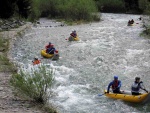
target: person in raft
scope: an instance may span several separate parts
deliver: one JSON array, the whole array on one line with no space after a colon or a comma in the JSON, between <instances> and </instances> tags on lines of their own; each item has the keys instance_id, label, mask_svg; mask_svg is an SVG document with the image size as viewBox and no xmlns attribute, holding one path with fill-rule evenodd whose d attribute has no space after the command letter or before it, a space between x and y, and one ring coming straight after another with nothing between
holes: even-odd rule
<instances>
[{"instance_id":1,"label":"person in raft","mask_svg":"<svg viewBox=\"0 0 150 113\"><path fill-rule=\"evenodd\" d=\"M35 65L41 63L41 62L36 56L32 62L34 66Z\"/></svg>"},{"instance_id":2,"label":"person in raft","mask_svg":"<svg viewBox=\"0 0 150 113\"><path fill-rule=\"evenodd\" d=\"M128 24L131 24L131 21L129 19Z\"/></svg>"},{"instance_id":3,"label":"person in raft","mask_svg":"<svg viewBox=\"0 0 150 113\"><path fill-rule=\"evenodd\" d=\"M130 22L131 22L132 25L134 22L133 18Z\"/></svg>"},{"instance_id":4,"label":"person in raft","mask_svg":"<svg viewBox=\"0 0 150 113\"><path fill-rule=\"evenodd\" d=\"M120 88L121 86L121 82L122 81L118 80L118 76L114 76L114 80L113 81L109 83L107 90L107 93L109 93L110 86L112 89L114 94L115 93L120 93L121 94Z\"/></svg>"},{"instance_id":5,"label":"person in raft","mask_svg":"<svg viewBox=\"0 0 150 113\"><path fill-rule=\"evenodd\" d=\"M48 45L45 46L46 51L48 48L51 48L52 43L50 42L49 41Z\"/></svg>"},{"instance_id":6,"label":"person in raft","mask_svg":"<svg viewBox=\"0 0 150 113\"><path fill-rule=\"evenodd\" d=\"M55 45L51 44L51 47L46 50L46 53L50 54L54 54L55 50L54 46Z\"/></svg>"},{"instance_id":7,"label":"person in raft","mask_svg":"<svg viewBox=\"0 0 150 113\"><path fill-rule=\"evenodd\" d=\"M75 37L76 39L77 35L77 34L75 30L73 31L71 32L73 33L71 33L69 38L68 39L69 41L73 41Z\"/></svg>"},{"instance_id":8,"label":"person in raft","mask_svg":"<svg viewBox=\"0 0 150 113\"><path fill-rule=\"evenodd\" d=\"M75 38L77 37L77 34L75 30L73 31L71 31L73 32L69 35Z\"/></svg>"},{"instance_id":9,"label":"person in raft","mask_svg":"<svg viewBox=\"0 0 150 113\"><path fill-rule=\"evenodd\" d=\"M140 92L140 88L141 89L147 92L147 93L149 92L145 89L142 81L140 81L140 77L136 77L134 82L131 87L132 96L133 95L138 95L142 94L138 92Z\"/></svg>"},{"instance_id":10,"label":"person in raft","mask_svg":"<svg viewBox=\"0 0 150 113\"><path fill-rule=\"evenodd\" d=\"M132 20L130 20L129 19L128 24L133 24L134 22L133 18Z\"/></svg>"}]
</instances>

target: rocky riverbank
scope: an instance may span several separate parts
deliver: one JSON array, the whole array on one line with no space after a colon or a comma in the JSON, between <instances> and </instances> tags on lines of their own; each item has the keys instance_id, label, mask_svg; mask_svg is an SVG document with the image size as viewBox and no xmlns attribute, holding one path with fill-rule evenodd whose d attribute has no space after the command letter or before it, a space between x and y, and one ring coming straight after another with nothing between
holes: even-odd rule
<instances>
[{"instance_id":1,"label":"rocky riverbank","mask_svg":"<svg viewBox=\"0 0 150 113\"><path fill-rule=\"evenodd\" d=\"M11 18L12 19L4 20L0 19L0 31L13 29L16 28L20 27L21 26L25 25L25 22L23 21L21 21L17 19Z\"/></svg>"},{"instance_id":2,"label":"rocky riverbank","mask_svg":"<svg viewBox=\"0 0 150 113\"><path fill-rule=\"evenodd\" d=\"M24 100L16 96L12 90L12 89L9 83L11 76L13 72L16 72L16 69L13 67L15 66L10 66L11 62L13 61L9 55L9 51L12 46L13 46L14 42L17 38L18 37L23 33L24 33L25 29L26 29L32 26L30 25L32 24L28 23L27 24L20 22L18 24L18 21L16 24L16 21L12 21L13 23L9 22L11 21L5 23L4 20L1 24L1 21L0 19L1 27L0 25L0 30L4 30L1 32L0 33L0 38L3 45L3 47L1 44L0 55L1 60L0 63L0 113L40 113L45 112L39 109L40 107L35 106L35 104L31 102ZM20 23L20 24L16 29L15 25L16 26ZM4 41L4 43L3 43L2 41ZM5 57L8 56L8 58ZM15 23L14 25L12 24ZM7 59L9 58L10 60ZM9 46L9 50L8 48ZM3 26L2 24L3 23ZM23 26L20 26L21 25Z\"/></svg>"}]
</instances>

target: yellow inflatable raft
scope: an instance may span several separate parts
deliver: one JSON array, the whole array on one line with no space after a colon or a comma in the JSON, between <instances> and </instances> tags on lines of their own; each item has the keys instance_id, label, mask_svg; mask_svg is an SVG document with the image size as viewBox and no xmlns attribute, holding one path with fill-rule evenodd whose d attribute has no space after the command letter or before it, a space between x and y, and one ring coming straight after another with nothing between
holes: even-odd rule
<instances>
[{"instance_id":1,"label":"yellow inflatable raft","mask_svg":"<svg viewBox=\"0 0 150 113\"><path fill-rule=\"evenodd\" d=\"M134 24L128 24L128 26L134 26Z\"/></svg>"},{"instance_id":2,"label":"yellow inflatable raft","mask_svg":"<svg viewBox=\"0 0 150 113\"><path fill-rule=\"evenodd\" d=\"M68 41L79 41L80 40L78 36L74 38L75 37L70 36L68 39Z\"/></svg>"},{"instance_id":3,"label":"yellow inflatable raft","mask_svg":"<svg viewBox=\"0 0 150 113\"><path fill-rule=\"evenodd\" d=\"M55 55L54 54L50 54L46 53L46 50L41 50L41 55L46 58L51 58Z\"/></svg>"},{"instance_id":4,"label":"yellow inflatable raft","mask_svg":"<svg viewBox=\"0 0 150 113\"><path fill-rule=\"evenodd\" d=\"M117 94L109 92L110 93L105 93L108 91L106 90L104 91L105 95L106 96L110 98L116 99L120 99L124 101L132 102L136 103L140 103L145 101L150 93L146 93L139 95L134 95L136 96L129 94Z\"/></svg>"},{"instance_id":5,"label":"yellow inflatable raft","mask_svg":"<svg viewBox=\"0 0 150 113\"><path fill-rule=\"evenodd\" d=\"M75 38L74 37L74 41L79 41L80 40L78 36Z\"/></svg>"}]
</instances>

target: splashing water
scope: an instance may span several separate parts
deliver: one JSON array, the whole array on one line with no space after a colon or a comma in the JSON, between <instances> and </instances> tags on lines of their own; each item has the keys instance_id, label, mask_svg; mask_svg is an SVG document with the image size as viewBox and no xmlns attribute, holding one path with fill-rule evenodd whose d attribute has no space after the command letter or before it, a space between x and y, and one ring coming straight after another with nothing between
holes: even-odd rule
<instances>
[{"instance_id":1,"label":"splashing water","mask_svg":"<svg viewBox=\"0 0 150 113\"><path fill-rule=\"evenodd\" d=\"M120 112L124 113L129 112L146 112L150 111L149 104L143 105L132 104L116 100L109 99L105 96L97 97L98 94L102 94L108 83L112 80L114 75L118 75L120 80L122 81L122 89L130 90L130 87L136 76L140 76L149 91L150 84L149 86L150 78L149 76L150 72L150 44L147 42L150 40L142 38L139 34L143 31L142 24L138 19L140 15L113 14L102 14L102 19L103 21L95 23L86 24L73 26L60 26L60 23L55 23L55 21L41 19L41 24L36 27L34 27L26 32L25 36L16 41L15 46L12 50L12 56L14 60L23 65L28 67L35 55L41 58L40 54L40 50L43 49L48 42L52 42L59 51L61 58L57 61L52 61L49 59L41 59L42 63L50 66L55 69L55 77L56 83L52 89L57 95L51 98L50 97L50 102L57 106L59 113L101 113ZM81 40L77 42L68 42L66 39L73 30L77 31L78 35ZM140 23L133 26L126 26L129 19L134 19L135 23Z\"/></svg>"}]
</instances>

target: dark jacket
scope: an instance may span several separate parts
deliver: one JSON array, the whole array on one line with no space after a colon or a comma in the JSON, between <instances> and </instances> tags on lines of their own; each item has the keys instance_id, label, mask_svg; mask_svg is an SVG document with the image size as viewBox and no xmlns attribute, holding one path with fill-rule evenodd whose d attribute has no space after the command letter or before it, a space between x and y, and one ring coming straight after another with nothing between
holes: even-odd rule
<instances>
[{"instance_id":1,"label":"dark jacket","mask_svg":"<svg viewBox=\"0 0 150 113\"><path fill-rule=\"evenodd\" d=\"M47 53L52 54L54 54L55 50L55 48L53 46L52 48L48 48L47 51Z\"/></svg>"}]
</instances>

